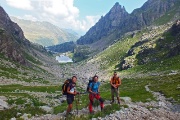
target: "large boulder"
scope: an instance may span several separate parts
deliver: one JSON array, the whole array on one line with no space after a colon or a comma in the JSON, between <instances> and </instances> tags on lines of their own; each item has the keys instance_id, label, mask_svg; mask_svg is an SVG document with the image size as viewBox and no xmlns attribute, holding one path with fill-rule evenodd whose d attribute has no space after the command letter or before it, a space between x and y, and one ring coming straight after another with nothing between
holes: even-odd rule
<instances>
[{"instance_id":1,"label":"large boulder","mask_svg":"<svg viewBox=\"0 0 180 120\"><path fill-rule=\"evenodd\" d=\"M9 108L8 103L1 99L0 100L0 110L8 109Z\"/></svg>"}]
</instances>

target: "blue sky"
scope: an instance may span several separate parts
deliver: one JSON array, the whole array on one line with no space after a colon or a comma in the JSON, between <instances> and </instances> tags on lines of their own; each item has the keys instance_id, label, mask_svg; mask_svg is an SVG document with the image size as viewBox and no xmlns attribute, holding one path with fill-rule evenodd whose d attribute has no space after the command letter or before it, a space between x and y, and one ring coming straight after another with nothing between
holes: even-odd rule
<instances>
[{"instance_id":1,"label":"blue sky","mask_svg":"<svg viewBox=\"0 0 180 120\"><path fill-rule=\"evenodd\" d=\"M128 13L130 13L135 9L140 7L148 0L75 0L74 3L75 6L79 8L81 16L92 15L102 15L107 13L113 6L116 2L120 2L118 3L122 6L126 6L125 7Z\"/></svg>"},{"instance_id":2,"label":"blue sky","mask_svg":"<svg viewBox=\"0 0 180 120\"><path fill-rule=\"evenodd\" d=\"M64 28L71 29L77 32L82 35L89 30L89 28L93 26L99 19L101 16L107 14L116 2L119 2L120 5L125 6L126 10L130 13L135 9L140 7L148 0L0 0L0 4L10 16L15 16L21 19L26 19L36 21L47 21L60 27L60 28Z\"/></svg>"}]
</instances>

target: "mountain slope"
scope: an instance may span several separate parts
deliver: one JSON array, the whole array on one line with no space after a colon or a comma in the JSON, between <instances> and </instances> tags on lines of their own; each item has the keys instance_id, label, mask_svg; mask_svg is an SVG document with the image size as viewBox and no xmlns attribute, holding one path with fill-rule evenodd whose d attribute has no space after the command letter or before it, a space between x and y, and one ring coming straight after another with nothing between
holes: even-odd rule
<instances>
[{"instance_id":1,"label":"mountain slope","mask_svg":"<svg viewBox=\"0 0 180 120\"><path fill-rule=\"evenodd\" d=\"M134 69L131 70L136 70L136 72L149 71L157 70L159 69L160 71L173 69L176 70L180 69L178 65L180 61L178 60L180 52L179 53L180 43L180 28L179 30L180 23L178 20L175 24L169 23L156 27L150 27L138 32L135 34L128 35L123 38L119 40L114 44L110 46L105 50L95 56L94 61L101 61L101 68L107 70L111 71L114 70L126 70L124 71L125 73L127 69L131 71L130 67ZM158 67L159 64L163 64L161 65ZM173 64L169 66L168 65L168 64Z\"/></svg>"},{"instance_id":2,"label":"mountain slope","mask_svg":"<svg viewBox=\"0 0 180 120\"><path fill-rule=\"evenodd\" d=\"M135 10L130 14L127 13L126 10L117 3L116 3L110 11L95 24L86 34L79 39L78 38L77 43L82 45L85 44L91 44L96 42L101 41L97 43L106 43L104 47L109 45L113 43L114 40L119 38L123 36L125 33L137 30L141 30L143 28L152 24L157 20L163 16L168 12L173 9L174 9L174 13L169 20L171 20L175 17L175 13L179 13L179 9L180 2L177 0L149 0L140 8Z\"/></svg>"},{"instance_id":3,"label":"mountain slope","mask_svg":"<svg viewBox=\"0 0 180 120\"><path fill-rule=\"evenodd\" d=\"M44 57L48 57L48 53L46 51L43 47L39 45L35 45L28 41L24 36L24 34L21 28L16 23L12 22L8 15L7 14L1 6L0 8L0 15L1 13L0 20L0 51L1 55L5 57L6 58L11 59L12 61L20 63L20 64L28 66L34 64L41 64L42 61L43 63L43 58L40 56L44 55Z\"/></svg>"},{"instance_id":4,"label":"mountain slope","mask_svg":"<svg viewBox=\"0 0 180 120\"><path fill-rule=\"evenodd\" d=\"M27 62L23 54L23 49L28 48L29 48L31 44L30 43L28 40L26 40L21 29L17 24L12 22L9 17L3 9L4 8L0 7L0 15L1 13L0 20L0 29L4 31L0 34L1 37L0 38L1 45L0 43L0 53L4 54L7 57L22 64L27 64Z\"/></svg>"},{"instance_id":5,"label":"mountain slope","mask_svg":"<svg viewBox=\"0 0 180 120\"><path fill-rule=\"evenodd\" d=\"M42 46L35 44L32 43L25 38L23 32L20 27L16 23L12 22L8 15L1 6L0 9L0 15L1 13L0 20L0 71L0 81L1 85L6 84L15 84L28 85L34 82L33 84L43 84L51 82L52 79L56 76L52 74L52 73L45 65L49 63L56 63L55 59L55 57L53 61L52 56L52 55L46 51L46 49Z\"/></svg>"},{"instance_id":6,"label":"mountain slope","mask_svg":"<svg viewBox=\"0 0 180 120\"><path fill-rule=\"evenodd\" d=\"M20 27L21 27L24 32L26 38L32 42L35 43L37 43L44 46L50 46L60 44L66 42L72 41L76 41L78 38L77 34L73 33L72 31L70 32L67 30L60 29L60 28L48 22L42 22L25 20L16 18L15 17L11 17L14 22L18 23Z\"/></svg>"}]
</instances>

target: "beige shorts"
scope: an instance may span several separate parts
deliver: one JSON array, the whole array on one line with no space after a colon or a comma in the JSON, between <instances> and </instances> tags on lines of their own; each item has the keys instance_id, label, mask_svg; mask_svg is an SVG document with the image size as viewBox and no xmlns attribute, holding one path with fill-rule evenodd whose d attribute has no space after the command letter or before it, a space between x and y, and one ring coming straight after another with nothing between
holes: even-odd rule
<instances>
[{"instance_id":1,"label":"beige shorts","mask_svg":"<svg viewBox=\"0 0 180 120\"><path fill-rule=\"evenodd\" d=\"M116 98L117 97L119 97L119 88L113 89L112 87L111 90L111 94L113 98L115 93Z\"/></svg>"}]
</instances>

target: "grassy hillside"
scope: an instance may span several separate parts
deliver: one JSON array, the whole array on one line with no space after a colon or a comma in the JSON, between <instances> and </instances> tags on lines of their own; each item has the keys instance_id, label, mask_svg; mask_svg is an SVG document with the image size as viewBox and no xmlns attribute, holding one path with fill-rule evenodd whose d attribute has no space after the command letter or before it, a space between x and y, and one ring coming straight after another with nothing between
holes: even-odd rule
<instances>
[{"instance_id":1,"label":"grassy hillside","mask_svg":"<svg viewBox=\"0 0 180 120\"><path fill-rule=\"evenodd\" d=\"M115 67L126 54L128 50L129 50L131 46L137 42L142 34L140 31L134 38L132 36L128 36L119 40L118 42L111 46L102 52L101 52L97 58L97 60L102 61L101 65L103 69L108 69L112 70L116 68Z\"/></svg>"},{"instance_id":2,"label":"grassy hillside","mask_svg":"<svg viewBox=\"0 0 180 120\"><path fill-rule=\"evenodd\" d=\"M118 40L116 43L109 47L98 55L95 59L98 61L100 61L102 69L105 69L111 71L121 69L123 62L124 62L131 65L131 68L137 66L137 69L139 65L145 64L149 62L154 62L153 59L156 58L157 60L156 59L157 62L165 60L172 57L166 57L164 56L171 53L173 49L178 49L176 48L172 48L173 44L179 44L179 39L177 35L176 39L177 38L176 40L174 36L173 38L172 32L164 32L167 30L172 26L168 24L157 27L148 27L148 28L136 33L136 34L129 35L123 38ZM144 60L144 58L146 58L149 60Z\"/></svg>"}]
</instances>

